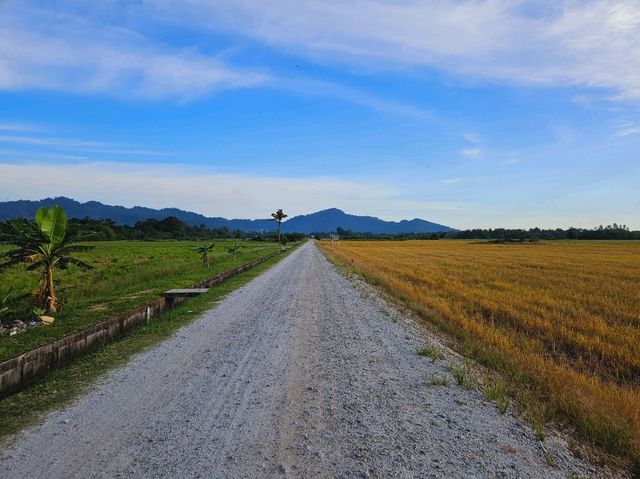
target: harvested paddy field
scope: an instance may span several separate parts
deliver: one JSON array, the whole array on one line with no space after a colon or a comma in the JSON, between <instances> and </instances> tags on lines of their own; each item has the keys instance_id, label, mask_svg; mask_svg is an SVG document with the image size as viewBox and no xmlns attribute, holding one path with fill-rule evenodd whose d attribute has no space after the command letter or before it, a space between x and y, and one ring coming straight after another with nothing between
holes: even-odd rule
<instances>
[{"instance_id":1,"label":"harvested paddy field","mask_svg":"<svg viewBox=\"0 0 640 479\"><path fill-rule=\"evenodd\" d=\"M356 270L388 294L456 339L461 352L500 372L506 383L495 386L515 397L533 422L550 419L569 424L582 436L617 454L637 462L640 457L640 279L640 244L635 242L556 242L533 244L494 244L444 241L342 241L337 247L325 242L321 247L334 260Z\"/></svg>"}]
</instances>

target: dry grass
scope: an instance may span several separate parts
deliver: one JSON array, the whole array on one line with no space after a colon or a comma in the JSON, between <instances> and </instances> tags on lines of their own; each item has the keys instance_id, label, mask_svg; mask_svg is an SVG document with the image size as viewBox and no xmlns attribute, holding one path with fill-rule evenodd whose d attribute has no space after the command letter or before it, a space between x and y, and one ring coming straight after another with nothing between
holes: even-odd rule
<instances>
[{"instance_id":1,"label":"dry grass","mask_svg":"<svg viewBox=\"0 0 640 479\"><path fill-rule=\"evenodd\" d=\"M522 245L500 245L447 240L394 242L382 241L343 242L337 247L324 242L321 247L332 257L353 267L392 296L459 339L466 353L506 375L521 403L527 403L529 414L568 422L582 435L608 450L638 463L640 456L640 244L636 242L558 242Z\"/></svg>"}]
</instances>

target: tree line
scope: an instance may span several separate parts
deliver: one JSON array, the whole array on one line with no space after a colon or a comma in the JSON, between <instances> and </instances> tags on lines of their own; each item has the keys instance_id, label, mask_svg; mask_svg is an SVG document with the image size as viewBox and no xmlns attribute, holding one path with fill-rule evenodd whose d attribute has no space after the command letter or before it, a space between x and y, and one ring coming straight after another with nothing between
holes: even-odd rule
<instances>
[{"instance_id":1,"label":"tree line","mask_svg":"<svg viewBox=\"0 0 640 479\"><path fill-rule=\"evenodd\" d=\"M226 226L212 228L205 225L190 226L173 215L162 220L152 219L138 222L133 226L117 224L113 219L94 219L88 218L68 220L68 236L76 241L145 240L195 240L234 239L250 239L256 241L277 241L279 220L274 216L276 223L276 231L268 232L248 232L238 229L231 229ZM341 239L380 239L397 240L420 239L472 239L512 242L533 242L541 240L640 240L640 231L630 230L627 226L614 224L590 229L585 228L549 229L534 228L526 229L493 228L487 229L471 229L446 232L386 234L360 233L341 227L336 228L335 232ZM301 233L282 233L282 243L302 240L308 235ZM318 238L326 237L330 232L317 232L312 235Z\"/></svg>"},{"instance_id":2,"label":"tree line","mask_svg":"<svg viewBox=\"0 0 640 479\"><path fill-rule=\"evenodd\" d=\"M69 235L76 241L142 240L202 240L225 239L249 239L257 241L276 241L277 232L256 232L250 233L237 229L231 229L226 226L213 228L204 225L190 226L173 215L161 220L153 219L137 222L134 226L116 224L112 219L93 219L89 218L68 220ZM282 242L300 241L306 235L295 233L282 234Z\"/></svg>"},{"instance_id":3,"label":"tree line","mask_svg":"<svg viewBox=\"0 0 640 479\"><path fill-rule=\"evenodd\" d=\"M537 227L528 229L510 229L506 228L472 229L447 232L419 233L384 234L358 233L339 227L335 230L341 239L383 239L394 240L427 239L433 240L444 239L454 239L485 240L501 242L534 242L542 240L640 240L640 230L631 230L625 225L620 225L613 223L612 225L600 226L591 229L570 227L566 229L559 228L553 229L542 229ZM316 233L315 237L324 237L326 233Z\"/></svg>"}]
</instances>

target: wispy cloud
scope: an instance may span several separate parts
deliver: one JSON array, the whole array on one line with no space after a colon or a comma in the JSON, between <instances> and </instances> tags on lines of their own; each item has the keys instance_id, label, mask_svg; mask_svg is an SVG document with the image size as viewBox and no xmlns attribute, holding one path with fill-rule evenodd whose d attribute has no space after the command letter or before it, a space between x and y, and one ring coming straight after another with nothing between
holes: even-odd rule
<instances>
[{"instance_id":1,"label":"wispy cloud","mask_svg":"<svg viewBox=\"0 0 640 479\"><path fill-rule=\"evenodd\" d=\"M512 165L520 163L520 159L516 157L512 157L506 159L501 162L504 165Z\"/></svg>"},{"instance_id":2,"label":"wispy cloud","mask_svg":"<svg viewBox=\"0 0 640 479\"><path fill-rule=\"evenodd\" d=\"M622 137L633 135L640 134L640 124L629 122L625 122L617 125L617 131L615 132L615 136Z\"/></svg>"},{"instance_id":3,"label":"wispy cloud","mask_svg":"<svg viewBox=\"0 0 640 479\"><path fill-rule=\"evenodd\" d=\"M173 48L141 35L130 29L109 24L101 16L109 17L100 6L95 7L99 14L81 16L73 12L83 11L82 5L69 0L64 14L39 6L30 8L30 2L10 2L5 9L6 15L0 19L0 26L4 33L0 38L0 90L46 89L68 91L76 93L102 93L116 96L149 99L175 98L181 100L190 100L217 90L254 87L265 87L297 92L304 95L336 98L374 110L400 116L436 121L435 115L430 111L333 82L274 73L265 68L245 68L229 64L228 48L212 54L209 47L205 55L196 47ZM144 25L152 20L153 2L142 6L132 7ZM7 122L5 131L32 131ZM114 12L121 8L123 17L129 9L114 4ZM191 28L194 24L187 22L184 26Z\"/></svg>"},{"instance_id":4,"label":"wispy cloud","mask_svg":"<svg viewBox=\"0 0 640 479\"><path fill-rule=\"evenodd\" d=\"M134 145L116 144L98 141L92 141L64 138L41 137L14 135L0 135L0 143L19 145L25 145L49 147L64 149L92 152L111 153L138 155L168 155L166 153L145 149Z\"/></svg>"},{"instance_id":5,"label":"wispy cloud","mask_svg":"<svg viewBox=\"0 0 640 479\"><path fill-rule=\"evenodd\" d=\"M436 114L431 111L419 108L409 104L395 101L340 84L307 78L293 80L285 78L278 78L268 84L273 87L297 92L304 95L328 97L340 99L350 103L363 106L370 109L398 116L410 117L428 121L432 123L437 123L441 121Z\"/></svg>"},{"instance_id":6,"label":"wispy cloud","mask_svg":"<svg viewBox=\"0 0 640 479\"><path fill-rule=\"evenodd\" d=\"M484 156L484 149L480 146L483 142L481 136L474 132L466 132L462 134L462 137L466 142L472 144L464 148L459 151L459 154L467 158L472 160L476 160Z\"/></svg>"},{"instance_id":7,"label":"wispy cloud","mask_svg":"<svg viewBox=\"0 0 640 479\"><path fill-rule=\"evenodd\" d=\"M460 151L460 154L465 157L469 159L474 159L472 160L478 159L483 155L483 151L481 148L477 147L472 147L474 148L465 148Z\"/></svg>"},{"instance_id":8,"label":"wispy cloud","mask_svg":"<svg viewBox=\"0 0 640 479\"><path fill-rule=\"evenodd\" d=\"M440 0L433 2L366 0L347 2L273 0L269 2L192 0L186 8L184 2L167 0L151 5L155 15L166 20L198 25L216 30L234 30L276 46L326 62L365 65L375 68L388 67L427 66L474 78L533 85L598 87L612 90L617 99L640 99L640 5L634 0L561 0L550 2L498 0L486 1Z\"/></svg>"},{"instance_id":9,"label":"wispy cloud","mask_svg":"<svg viewBox=\"0 0 640 479\"><path fill-rule=\"evenodd\" d=\"M231 66L215 56L202 54L191 48L173 48L152 42L140 35L121 27L113 27L77 17L50 12L40 6L34 8L10 1L0 19L0 28L4 32L0 37L0 89L8 90L29 89L51 89L76 92L104 93L145 98L173 97L188 99L220 89L250 87L265 83L270 77L265 73Z\"/></svg>"},{"instance_id":10,"label":"wispy cloud","mask_svg":"<svg viewBox=\"0 0 640 479\"><path fill-rule=\"evenodd\" d=\"M463 139L466 141L470 143L477 144L481 141L480 137L477 133L473 132L466 132L462 134Z\"/></svg>"},{"instance_id":11,"label":"wispy cloud","mask_svg":"<svg viewBox=\"0 0 640 479\"><path fill-rule=\"evenodd\" d=\"M9 132L31 132L40 130L41 128L34 125L27 124L23 123L7 122L0 122L0 131Z\"/></svg>"},{"instance_id":12,"label":"wispy cloud","mask_svg":"<svg viewBox=\"0 0 640 479\"><path fill-rule=\"evenodd\" d=\"M441 180L440 183L446 186L450 186L464 184L475 184L484 182L487 179L484 177L479 176L475 177L461 177L449 178Z\"/></svg>"},{"instance_id":13,"label":"wispy cloud","mask_svg":"<svg viewBox=\"0 0 640 479\"><path fill-rule=\"evenodd\" d=\"M70 0L50 11L40 3L7 1L0 22L0 89L39 88L94 92L111 92L147 98L170 97L191 98L219 89L259 86L274 79L268 72L230 65L222 50L213 54L193 48L171 47L131 30L152 31L160 24L171 24L182 28L211 30L217 33L237 32L282 49L326 63L358 65L377 70L428 67L475 79L530 85L596 87L613 91L612 98L640 100L640 5L634 0L561 0L540 4L533 0L514 1L508 0L477 1L439 0L432 2L361 0L354 2L331 2L315 0L234 1L194 0L187 2L173 0L153 1L132 5L117 3L95 7L96 15L82 1ZM575 101L584 102L587 96L578 94ZM104 23L100 13L110 20Z\"/></svg>"},{"instance_id":14,"label":"wispy cloud","mask_svg":"<svg viewBox=\"0 0 640 479\"><path fill-rule=\"evenodd\" d=\"M459 178L454 178L444 179L440 181L441 184L448 185L454 185L462 183L469 181L469 178L463 177L457 177Z\"/></svg>"}]
</instances>

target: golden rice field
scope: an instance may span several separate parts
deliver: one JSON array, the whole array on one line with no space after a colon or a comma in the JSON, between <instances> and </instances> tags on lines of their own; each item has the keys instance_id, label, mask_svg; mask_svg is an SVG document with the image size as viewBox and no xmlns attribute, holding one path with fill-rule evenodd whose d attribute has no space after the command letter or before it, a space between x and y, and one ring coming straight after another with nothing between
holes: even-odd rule
<instances>
[{"instance_id":1,"label":"golden rice field","mask_svg":"<svg viewBox=\"0 0 640 479\"><path fill-rule=\"evenodd\" d=\"M502 373L511 391L531 412L570 424L583 436L614 452L638 461L640 457L640 242L553 242L534 244L493 244L451 240L434 241L342 241L337 247L323 242L321 247L332 258L354 268L393 297L458 339L463 352Z\"/></svg>"}]
</instances>

